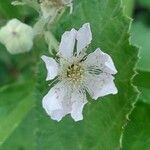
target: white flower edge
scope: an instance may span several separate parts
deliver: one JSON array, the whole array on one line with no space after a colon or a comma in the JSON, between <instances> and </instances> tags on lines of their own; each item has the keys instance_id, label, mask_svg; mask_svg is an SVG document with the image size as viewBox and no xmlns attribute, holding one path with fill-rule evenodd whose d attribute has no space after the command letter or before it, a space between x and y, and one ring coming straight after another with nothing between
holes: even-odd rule
<instances>
[{"instance_id":1,"label":"white flower edge","mask_svg":"<svg viewBox=\"0 0 150 150\"><path fill-rule=\"evenodd\" d=\"M24 23L23 23L17 19L13 19L9 21L8 22L5 26L0 29L0 42L5 45L7 49L11 54L15 54L22 53L30 51L33 45L34 32L33 31L32 27Z\"/></svg>"},{"instance_id":2,"label":"white flower edge","mask_svg":"<svg viewBox=\"0 0 150 150\"><path fill-rule=\"evenodd\" d=\"M46 79L47 81L50 80L54 79L58 74L58 64L54 59L43 55L41 58L42 58L42 59L45 63L47 70L48 74L47 72L47 78Z\"/></svg>"}]
</instances>

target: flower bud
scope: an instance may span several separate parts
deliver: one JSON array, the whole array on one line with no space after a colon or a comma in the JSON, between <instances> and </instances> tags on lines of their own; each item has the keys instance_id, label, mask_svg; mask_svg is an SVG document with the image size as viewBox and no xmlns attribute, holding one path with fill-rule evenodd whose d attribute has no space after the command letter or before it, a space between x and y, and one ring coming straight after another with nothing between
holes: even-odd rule
<instances>
[{"instance_id":1,"label":"flower bud","mask_svg":"<svg viewBox=\"0 0 150 150\"><path fill-rule=\"evenodd\" d=\"M12 19L5 26L0 29L0 42L5 45L8 51L12 54L14 54L26 52L30 51L33 45L34 32L33 31L32 27L29 26L23 23L17 19Z\"/></svg>"},{"instance_id":2,"label":"flower bud","mask_svg":"<svg viewBox=\"0 0 150 150\"><path fill-rule=\"evenodd\" d=\"M69 6L71 9L72 4L72 0L40 0L40 5L42 13L44 18L47 18L55 16L57 12L58 11L63 8L67 6Z\"/></svg>"}]
</instances>

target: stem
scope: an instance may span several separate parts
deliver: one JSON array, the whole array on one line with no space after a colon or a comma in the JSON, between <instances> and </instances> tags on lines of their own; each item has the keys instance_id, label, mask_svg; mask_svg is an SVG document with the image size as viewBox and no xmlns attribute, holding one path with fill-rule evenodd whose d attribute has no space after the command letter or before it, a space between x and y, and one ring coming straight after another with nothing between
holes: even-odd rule
<instances>
[{"instance_id":1,"label":"stem","mask_svg":"<svg viewBox=\"0 0 150 150\"><path fill-rule=\"evenodd\" d=\"M47 42L49 46L49 51L53 56L54 52L53 54L54 50L57 54L58 50L59 46L58 47L59 43L55 37L51 32L50 29L51 31L51 26L53 26L56 22L60 21L59 20L62 16L65 11L65 9L60 9L62 10L58 11L56 15L53 19L52 21L47 24L47 30L49 30L45 32L45 39Z\"/></svg>"},{"instance_id":2,"label":"stem","mask_svg":"<svg viewBox=\"0 0 150 150\"><path fill-rule=\"evenodd\" d=\"M65 7L64 9L56 10L56 11L50 18L46 19L42 17L36 22L33 29L34 29L34 32L35 36L40 34L44 34L45 40L49 47L49 52L53 55L58 52L58 47L59 43L58 42L54 36L51 32L51 27L58 22L58 21L62 16L65 11Z\"/></svg>"},{"instance_id":3,"label":"stem","mask_svg":"<svg viewBox=\"0 0 150 150\"><path fill-rule=\"evenodd\" d=\"M65 11L65 9L60 9L62 10L58 11L56 15L53 19L54 20L50 20L52 21L48 23L47 29L50 30L51 29L51 25L52 26L57 22L59 21Z\"/></svg>"},{"instance_id":4,"label":"stem","mask_svg":"<svg viewBox=\"0 0 150 150\"><path fill-rule=\"evenodd\" d=\"M59 43L58 42L54 36L50 31L46 31L45 34L45 39L49 46L49 49L50 53L54 53L51 51L54 50L57 52L58 51L58 47Z\"/></svg>"}]
</instances>

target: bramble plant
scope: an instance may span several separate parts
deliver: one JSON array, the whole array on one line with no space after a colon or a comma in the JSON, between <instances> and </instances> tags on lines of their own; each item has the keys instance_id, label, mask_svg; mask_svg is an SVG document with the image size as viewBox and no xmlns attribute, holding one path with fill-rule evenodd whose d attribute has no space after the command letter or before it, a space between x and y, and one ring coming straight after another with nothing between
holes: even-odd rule
<instances>
[{"instance_id":1,"label":"bramble plant","mask_svg":"<svg viewBox=\"0 0 150 150\"><path fill-rule=\"evenodd\" d=\"M138 124L133 118L140 113L135 106L139 104L139 100L143 98L148 89L145 89L145 83L142 79L142 86L138 84L141 76L137 72L141 71L143 62L139 60L138 48L130 43L136 44L136 38L130 36L131 19L129 18L133 9L133 1L129 2L118 0L25 0L11 1L7 0L6 2L1 2L0 13L8 17L1 17L0 40L2 51L0 57L0 67L2 67L0 74L1 85L0 92L0 150L8 150L12 149L17 150L71 150L115 150L119 149L130 150L139 150L143 147L143 143L139 144L138 139L132 143L138 143L139 147L130 142L130 134L138 135L131 125ZM145 103L141 106L145 112L150 107L145 108ZM147 144L145 150L150 149L150 144ZM140 138L145 137L140 134ZM144 61L144 68L146 66ZM8 10L7 6L10 6ZM140 96L141 91L143 92ZM141 113L146 114L146 112Z\"/></svg>"}]
</instances>

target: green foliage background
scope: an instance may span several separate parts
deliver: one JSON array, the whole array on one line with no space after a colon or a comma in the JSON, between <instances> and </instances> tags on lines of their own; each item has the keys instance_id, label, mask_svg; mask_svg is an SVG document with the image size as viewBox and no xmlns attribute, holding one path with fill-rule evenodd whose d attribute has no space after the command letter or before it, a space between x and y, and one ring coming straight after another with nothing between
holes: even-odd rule
<instances>
[{"instance_id":1,"label":"green foliage background","mask_svg":"<svg viewBox=\"0 0 150 150\"><path fill-rule=\"evenodd\" d=\"M68 116L58 123L50 119L46 114L41 105L42 97L46 94L49 89L48 84L45 80L46 74L46 70L44 65L40 58L42 54L50 55L46 44L43 39L43 36L39 36L35 39L35 43L33 49L30 53L12 56L8 53L3 45L0 45L0 133L0 150L71 150L114 150L118 149L131 150L150 150L150 119L149 115L150 109L150 81L149 77L150 73L149 61L150 47L149 41L150 31L150 23L147 21L150 14L150 8L146 0L140 1L135 5L134 1L107 0L75 0L73 14L69 14L68 8L59 21L54 24L52 28L53 33L59 42L63 32L72 28L78 29L84 22L90 22L93 35L93 40L88 52L92 52L98 47L109 54L113 59L118 71L115 81L119 92L116 96L107 96L96 101L91 100L85 107L84 112L84 120L76 123ZM0 0L0 26L4 25L8 19L16 17L26 23L32 25L38 19L38 14L31 7L10 6L10 0ZM144 9L137 15L132 25L129 18L136 7ZM138 48L132 45L140 46L140 51L139 55L141 58L136 66L138 58ZM138 74L133 80L135 64ZM135 87L135 84L141 93L140 97ZM135 109L133 106L135 103ZM130 26L131 29L129 34Z\"/></svg>"}]
</instances>

